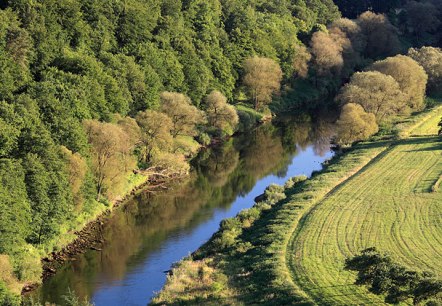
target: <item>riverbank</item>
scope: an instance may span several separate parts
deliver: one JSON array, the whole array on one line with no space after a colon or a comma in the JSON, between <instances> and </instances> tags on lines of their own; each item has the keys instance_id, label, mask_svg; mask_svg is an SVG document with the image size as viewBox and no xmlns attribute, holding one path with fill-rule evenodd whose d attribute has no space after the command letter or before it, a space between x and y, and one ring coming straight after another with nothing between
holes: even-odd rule
<instances>
[{"instance_id":1,"label":"riverbank","mask_svg":"<svg viewBox=\"0 0 442 306\"><path fill-rule=\"evenodd\" d=\"M301 240L303 228L307 225L313 230L327 228L326 224L315 224L310 221L317 213L317 209L322 202L336 195L339 191L368 170L378 165L386 166L378 163L394 153L395 148L402 147L415 136L422 135L422 131L433 133L442 112L442 106L405 120L396 126L396 137L379 136L377 140L358 144L329 162L320 173L315 173L310 180L299 179L289 182L283 187L271 187L264 201L257 203L252 209L241 212L237 217L222 221L220 229L211 240L189 257L176 264L169 277L165 287L153 301L153 305L193 304L197 303L225 305L260 304L266 305L283 304L294 304L313 305L319 302L318 297L325 292L336 296L335 301L341 296L333 284L321 286L312 284L309 288L310 273L315 269L320 273L326 273L317 265L328 259L337 267L345 265L334 257L340 250L332 249L326 253L317 253L321 260L313 261L304 255L306 248L311 249L315 244L319 247L327 246L335 242L323 240L307 243ZM369 294L364 290L353 286L354 279L348 273L344 279L342 272L334 275L328 281L335 279L344 280L347 287L365 294L365 299L379 301L378 297ZM414 152L427 152L438 140L422 140ZM358 246L368 241L352 242L352 252L359 252ZM299 268L300 259L302 264L314 268L307 273ZM417 164L409 166L408 171L413 171L413 166L419 167L419 158L411 157ZM345 203L349 198L336 198L335 203ZM401 167L397 164L390 164L391 170ZM330 223L341 221L331 218ZM338 211L346 211L345 207L340 207ZM346 294L347 299L357 298ZM372 228L380 227L373 223ZM376 185L375 181L369 185Z\"/></svg>"},{"instance_id":2,"label":"riverbank","mask_svg":"<svg viewBox=\"0 0 442 306\"><path fill-rule=\"evenodd\" d=\"M75 260L77 256L84 253L89 250L101 251L104 243L102 231L105 224L114 214L114 210L119 207L123 206L141 190L155 193L166 190L169 185L183 177L172 174L164 175L162 171L151 169L147 171L135 171L131 173L127 180L124 196L118 196L113 200L108 202L107 206L97 203L97 211L86 217L81 217L82 221L72 229L63 233L59 238L55 239L54 250L44 254L41 260L43 268L42 280L46 281L68 262ZM250 130L255 128L271 119L267 114L257 112L245 106L240 106L238 111L248 115L251 119L249 123L251 123L244 127ZM209 145L205 146L199 145L197 149L192 143L192 150L187 157L188 161L198 154L202 149L216 148L226 141L229 141L230 137L226 138L213 138ZM24 284L22 294L27 294L31 292L39 286L38 284ZM236 135L233 137L240 137Z\"/></svg>"},{"instance_id":3,"label":"riverbank","mask_svg":"<svg viewBox=\"0 0 442 306\"><path fill-rule=\"evenodd\" d=\"M102 245L105 241L102 234L105 223L109 221L116 209L123 207L128 200L144 189L149 188L149 192L155 192L167 189L167 184L183 178L181 175L170 174L167 178L163 176L152 174L147 174L139 171L133 175L137 178L127 182L127 191L124 196L119 196L110 203L108 208L103 211L96 216L91 216L91 220L86 221L85 225L80 226L70 234L71 240L64 243L64 245L58 245L60 251L52 251L41 259L43 273L42 274L42 282L44 282L57 273L58 269L64 265L67 261L74 261L76 256L84 253L88 250L94 250L98 252L102 251ZM28 294L37 288L40 284L25 284L22 289L22 295Z\"/></svg>"},{"instance_id":4,"label":"riverbank","mask_svg":"<svg viewBox=\"0 0 442 306\"><path fill-rule=\"evenodd\" d=\"M68 287L81 299L87 298L97 305L142 305L164 286L166 275L163 271L169 270L172 264L197 249L217 231L221 220L234 216L243 209L252 206L254 198L262 193L267 185L273 182L281 184L293 176L320 170L320 164L333 155L329 150L329 138L332 128L327 122L310 120L305 117L293 118L290 126L265 124L250 133L241 134L218 147L212 147L202 152L192 162L192 171L190 177L181 183L170 185L167 192L149 193L141 192L114 213L112 218L102 227L105 240L101 253L91 250L77 256L75 261L66 263L58 273L32 294L33 300L46 301L57 304L63 304Z\"/></svg>"}]
</instances>

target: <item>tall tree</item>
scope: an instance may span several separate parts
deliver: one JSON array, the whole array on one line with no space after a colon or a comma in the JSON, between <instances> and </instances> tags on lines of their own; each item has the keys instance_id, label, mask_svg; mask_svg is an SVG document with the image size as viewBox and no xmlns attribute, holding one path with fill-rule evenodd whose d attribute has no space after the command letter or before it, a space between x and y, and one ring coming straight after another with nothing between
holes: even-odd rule
<instances>
[{"instance_id":1,"label":"tall tree","mask_svg":"<svg viewBox=\"0 0 442 306\"><path fill-rule=\"evenodd\" d=\"M367 43L364 55L369 58L376 59L397 54L400 50L400 45L396 28L392 25L386 16L382 14L378 14L368 11L357 17L357 22L360 27L362 32L367 37Z\"/></svg>"},{"instance_id":2,"label":"tall tree","mask_svg":"<svg viewBox=\"0 0 442 306\"><path fill-rule=\"evenodd\" d=\"M68 171L68 178L74 200L75 207L79 212L83 203L83 199L82 188L85 181L85 177L88 171L88 167L87 162L78 152L75 153L64 147L62 145L61 150L66 162Z\"/></svg>"},{"instance_id":3,"label":"tall tree","mask_svg":"<svg viewBox=\"0 0 442 306\"><path fill-rule=\"evenodd\" d=\"M282 71L278 64L273 59L258 57L254 57L246 60L244 64L244 77L243 82L245 86L247 86L253 100L255 109L258 110L265 104L271 103L272 95L279 92L282 78Z\"/></svg>"},{"instance_id":4,"label":"tall tree","mask_svg":"<svg viewBox=\"0 0 442 306\"><path fill-rule=\"evenodd\" d=\"M173 138L171 134L173 123L171 119L165 114L156 111L148 110L147 111L139 113L136 117L137 122L141 129L141 154L142 160L146 163L151 163L156 154L163 152L169 152L173 144Z\"/></svg>"},{"instance_id":5,"label":"tall tree","mask_svg":"<svg viewBox=\"0 0 442 306\"><path fill-rule=\"evenodd\" d=\"M132 162L125 157L127 150L126 142L129 137L120 126L110 123L104 123L94 120L85 120L84 123L85 128L91 148L91 153L93 166L96 182L97 198L100 199L103 194L112 195L115 191L114 187L118 186L125 174L127 167L125 163Z\"/></svg>"},{"instance_id":6,"label":"tall tree","mask_svg":"<svg viewBox=\"0 0 442 306\"><path fill-rule=\"evenodd\" d=\"M175 138L179 135L195 136L196 132L196 126L204 122L204 118L202 112L192 105L190 98L182 94L173 92L163 92L160 97L161 101L161 111L167 115L172 121L172 134Z\"/></svg>"},{"instance_id":7,"label":"tall tree","mask_svg":"<svg viewBox=\"0 0 442 306\"><path fill-rule=\"evenodd\" d=\"M441 8L436 6L429 1L424 1L420 2L414 1L408 1L405 7L407 18L407 24L412 33L414 34L417 42L421 41L424 35L436 31L441 24L441 20L438 19L440 12ZM426 18L422 18L423 15Z\"/></svg>"},{"instance_id":8,"label":"tall tree","mask_svg":"<svg viewBox=\"0 0 442 306\"><path fill-rule=\"evenodd\" d=\"M430 47L422 47L421 49L417 49L411 48L408 53L408 55L421 65L424 69L428 76L428 91L438 93L442 92L442 49L438 48Z\"/></svg>"},{"instance_id":9,"label":"tall tree","mask_svg":"<svg viewBox=\"0 0 442 306\"><path fill-rule=\"evenodd\" d=\"M311 61L312 56L309 51L305 46L300 44L296 44L294 47L294 54L292 62L293 69L294 71L295 77L305 78L308 76L309 64L308 66L310 59Z\"/></svg>"},{"instance_id":10,"label":"tall tree","mask_svg":"<svg viewBox=\"0 0 442 306\"><path fill-rule=\"evenodd\" d=\"M407 105L414 110L421 110L424 106L424 99L428 77L423 68L418 63L408 56L398 55L397 56L388 58L384 60L376 62L369 67L369 70L378 71L384 74L392 76L398 83L407 100Z\"/></svg>"},{"instance_id":11,"label":"tall tree","mask_svg":"<svg viewBox=\"0 0 442 306\"><path fill-rule=\"evenodd\" d=\"M406 100L397 81L392 77L376 71L372 71L368 72L358 72L353 75L349 83L344 86L338 98L343 104L350 103L360 104L364 108L365 112L371 113L376 116L377 122L381 122L393 115L402 112L406 109Z\"/></svg>"},{"instance_id":12,"label":"tall tree","mask_svg":"<svg viewBox=\"0 0 442 306\"><path fill-rule=\"evenodd\" d=\"M25 238L30 234L31 209L27 194L25 182L25 173L19 161L8 159L0 159L0 237L0 254L9 254L25 244Z\"/></svg>"},{"instance_id":13,"label":"tall tree","mask_svg":"<svg viewBox=\"0 0 442 306\"><path fill-rule=\"evenodd\" d=\"M26 170L25 179L28 197L30 201L32 211L31 232L27 240L35 244L40 244L47 241L59 233L61 225L69 216L71 209L72 198L65 195L66 193L70 195L68 182L66 176L63 176L49 166L44 164L46 160L34 153L28 153L23 161L23 165ZM65 166L57 161L55 166ZM58 171L66 172L63 168Z\"/></svg>"},{"instance_id":14,"label":"tall tree","mask_svg":"<svg viewBox=\"0 0 442 306\"><path fill-rule=\"evenodd\" d=\"M370 113L366 113L360 104L348 103L343 106L339 119L336 124L337 126L337 137L336 142L341 145L345 145L353 143L353 142L367 139L370 136L378 132L378 126L376 122L376 117Z\"/></svg>"},{"instance_id":15,"label":"tall tree","mask_svg":"<svg viewBox=\"0 0 442 306\"><path fill-rule=\"evenodd\" d=\"M220 92L215 90L208 95L205 100L205 108L209 127L213 127L219 130L223 134L231 135L234 133L237 126L239 122L239 118L235 108L227 103L227 98Z\"/></svg>"},{"instance_id":16,"label":"tall tree","mask_svg":"<svg viewBox=\"0 0 442 306\"><path fill-rule=\"evenodd\" d=\"M313 34L310 44L316 70L319 76L324 76L332 74L339 74L344 64L343 52L344 48L349 47L350 43L343 32L337 31L334 33L329 33L318 31Z\"/></svg>"}]
</instances>

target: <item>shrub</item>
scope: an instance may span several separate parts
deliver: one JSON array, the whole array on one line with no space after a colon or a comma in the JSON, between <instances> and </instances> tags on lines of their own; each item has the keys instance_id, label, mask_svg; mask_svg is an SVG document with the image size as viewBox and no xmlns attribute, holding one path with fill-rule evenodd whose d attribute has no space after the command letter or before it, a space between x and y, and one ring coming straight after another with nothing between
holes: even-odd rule
<instances>
[{"instance_id":1,"label":"shrub","mask_svg":"<svg viewBox=\"0 0 442 306\"><path fill-rule=\"evenodd\" d=\"M264 193L264 197L266 202L271 205L272 205L286 198L284 187L275 184L271 184L271 185L267 187Z\"/></svg>"},{"instance_id":2,"label":"shrub","mask_svg":"<svg viewBox=\"0 0 442 306\"><path fill-rule=\"evenodd\" d=\"M21 287L20 283L18 281L14 275L12 266L9 259L9 255L0 255L0 305L4 306L15 305L20 305L20 300L19 295Z\"/></svg>"},{"instance_id":3,"label":"shrub","mask_svg":"<svg viewBox=\"0 0 442 306\"><path fill-rule=\"evenodd\" d=\"M12 294L7 288L5 284L1 280L0 283L0 305L5 306L16 306L20 305L20 297L17 295Z\"/></svg>"},{"instance_id":4,"label":"shrub","mask_svg":"<svg viewBox=\"0 0 442 306\"><path fill-rule=\"evenodd\" d=\"M296 176L291 178L285 183L284 188L287 189L293 188L295 186L299 183L304 181L308 179L308 177L304 175L299 175L301 176Z\"/></svg>"},{"instance_id":5,"label":"shrub","mask_svg":"<svg viewBox=\"0 0 442 306\"><path fill-rule=\"evenodd\" d=\"M41 281L42 267L40 261L40 256L34 247L28 247L24 250L14 257L14 267L15 273L20 281L31 283L40 283Z\"/></svg>"},{"instance_id":6,"label":"shrub","mask_svg":"<svg viewBox=\"0 0 442 306\"><path fill-rule=\"evenodd\" d=\"M357 278L355 284L360 285L367 285L370 291L376 294L385 294L385 302L397 304L398 303L412 297L415 305L432 298L436 297L442 293L442 281L427 273L422 273L410 270L396 263L387 255L380 253L373 247L364 250L358 255L347 259L345 263L345 269L358 272Z\"/></svg>"}]
</instances>

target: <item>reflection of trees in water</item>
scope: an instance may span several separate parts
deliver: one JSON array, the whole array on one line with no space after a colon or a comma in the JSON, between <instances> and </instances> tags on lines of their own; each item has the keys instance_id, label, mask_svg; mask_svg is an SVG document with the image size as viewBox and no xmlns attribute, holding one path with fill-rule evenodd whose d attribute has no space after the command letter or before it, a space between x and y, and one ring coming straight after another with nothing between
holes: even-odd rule
<instances>
[{"instance_id":1,"label":"reflection of trees in water","mask_svg":"<svg viewBox=\"0 0 442 306\"><path fill-rule=\"evenodd\" d=\"M239 161L239 152L235 149L233 145L233 141L230 141L222 146L208 150L209 154L206 154L204 159L199 159L198 168L211 184L216 187L220 187L224 186L227 182L230 174L236 169Z\"/></svg>"},{"instance_id":2,"label":"reflection of trees in water","mask_svg":"<svg viewBox=\"0 0 442 306\"><path fill-rule=\"evenodd\" d=\"M319 121L312 121L307 118L300 120L292 120L280 126L264 125L249 134L236 138L222 146L204 151L193 161L194 169L188 179L172 186L167 192L154 195L146 192L138 195L113 216L110 222L105 225L104 236L106 241L102 252L89 252L68 266L65 272L57 274L44 288L46 296L54 296L54 292L59 292L60 296L65 293L66 288L72 288L82 297L92 295L98 277L109 280L121 280L132 269L143 263L152 251L158 250L162 243L175 231L190 231L198 225L212 217L210 208L229 207L238 195L244 195L251 191L258 180L272 173L281 176L286 175L288 167L299 146L303 150L312 143L316 153L323 154L329 149L328 144L332 129L330 124Z\"/></svg>"},{"instance_id":3,"label":"reflection of trees in water","mask_svg":"<svg viewBox=\"0 0 442 306\"><path fill-rule=\"evenodd\" d=\"M314 122L311 137L312 142L314 151L316 155L323 156L330 151L330 142L333 136L335 136L335 128L334 123L328 120L318 120Z\"/></svg>"},{"instance_id":4,"label":"reflection of trees in water","mask_svg":"<svg viewBox=\"0 0 442 306\"><path fill-rule=\"evenodd\" d=\"M251 141L250 145L241 150L241 160L245 169L254 179L257 179L263 175L273 173L282 176L286 173L290 160L290 155L285 150L278 129L272 125L265 125L251 133L248 137Z\"/></svg>"},{"instance_id":5,"label":"reflection of trees in water","mask_svg":"<svg viewBox=\"0 0 442 306\"><path fill-rule=\"evenodd\" d=\"M330 150L330 141L334 134L334 124L328 118L312 119L306 116L295 119L289 118L280 119L279 126L282 134L281 138L283 142L284 147L288 150L295 148L297 146L304 150L311 144L316 155L322 156Z\"/></svg>"}]
</instances>

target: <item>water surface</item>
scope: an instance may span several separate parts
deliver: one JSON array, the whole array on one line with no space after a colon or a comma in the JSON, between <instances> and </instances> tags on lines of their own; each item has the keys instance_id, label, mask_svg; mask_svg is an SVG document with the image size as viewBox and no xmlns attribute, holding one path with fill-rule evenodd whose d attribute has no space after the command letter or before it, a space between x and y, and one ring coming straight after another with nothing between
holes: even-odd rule
<instances>
[{"instance_id":1,"label":"water surface","mask_svg":"<svg viewBox=\"0 0 442 306\"><path fill-rule=\"evenodd\" d=\"M35 297L41 300L63 305L63 297L69 288L82 298L88 297L96 306L129 305L146 305L157 291L161 290L166 280L165 271L169 270L172 264L193 252L217 231L221 220L234 216L240 211L253 205L255 197L263 193L264 189L272 183L283 184L291 177L302 174L309 175L314 171L321 169L321 163L332 156L329 145L331 130L329 125L323 122L310 122L310 120L292 120L291 124L276 127L269 124L261 127L248 135L238 137L220 147L204 151L193 162L193 170L190 178L173 186L165 192L155 194L143 191L117 212L103 228L105 241L102 252L89 251L67 264L35 293Z\"/></svg>"}]
</instances>

